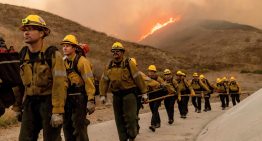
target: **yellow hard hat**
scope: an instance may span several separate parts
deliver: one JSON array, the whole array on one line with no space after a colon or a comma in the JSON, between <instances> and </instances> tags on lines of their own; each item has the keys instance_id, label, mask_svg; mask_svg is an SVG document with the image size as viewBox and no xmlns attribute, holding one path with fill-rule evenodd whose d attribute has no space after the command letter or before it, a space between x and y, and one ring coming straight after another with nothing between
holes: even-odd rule
<instances>
[{"instance_id":1,"label":"yellow hard hat","mask_svg":"<svg viewBox=\"0 0 262 141\"><path fill-rule=\"evenodd\" d=\"M76 37L74 35L68 34L70 35L66 35L61 43L61 45L64 44L69 44L78 46L78 42Z\"/></svg>"},{"instance_id":2,"label":"yellow hard hat","mask_svg":"<svg viewBox=\"0 0 262 141\"><path fill-rule=\"evenodd\" d=\"M220 77L219 79L218 77L216 80L216 83L220 83L221 81Z\"/></svg>"},{"instance_id":3,"label":"yellow hard hat","mask_svg":"<svg viewBox=\"0 0 262 141\"><path fill-rule=\"evenodd\" d=\"M112 46L112 49L110 50L121 50L125 51L125 49L123 45L121 45L123 44L119 42L115 42Z\"/></svg>"},{"instance_id":4,"label":"yellow hard hat","mask_svg":"<svg viewBox=\"0 0 262 141\"><path fill-rule=\"evenodd\" d=\"M157 70L155 65L150 65L148 68L149 71L155 71L156 73Z\"/></svg>"},{"instance_id":5,"label":"yellow hard hat","mask_svg":"<svg viewBox=\"0 0 262 141\"><path fill-rule=\"evenodd\" d=\"M200 79L204 79L206 77L202 74L200 75L199 76Z\"/></svg>"},{"instance_id":6,"label":"yellow hard hat","mask_svg":"<svg viewBox=\"0 0 262 141\"><path fill-rule=\"evenodd\" d=\"M230 79L230 81L236 81L235 77L231 76Z\"/></svg>"},{"instance_id":7,"label":"yellow hard hat","mask_svg":"<svg viewBox=\"0 0 262 141\"><path fill-rule=\"evenodd\" d=\"M177 71L176 75L182 76L186 76L184 72L183 74L183 72L179 70L180 71Z\"/></svg>"},{"instance_id":8,"label":"yellow hard hat","mask_svg":"<svg viewBox=\"0 0 262 141\"><path fill-rule=\"evenodd\" d=\"M228 81L227 78L228 77L223 77L221 81Z\"/></svg>"},{"instance_id":9,"label":"yellow hard hat","mask_svg":"<svg viewBox=\"0 0 262 141\"><path fill-rule=\"evenodd\" d=\"M172 73L171 72L169 69L165 69L164 71L164 75L168 75Z\"/></svg>"},{"instance_id":10,"label":"yellow hard hat","mask_svg":"<svg viewBox=\"0 0 262 141\"><path fill-rule=\"evenodd\" d=\"M194 72L196 73L193 73L193 77L198 77L198 73Z\"/></svg>"},{"instance_id":11,"label":"yellow hard hat","mask_svg":"<svg viewBox=\"0 0 262 141\"><path fill-rule=\"evenodd\" d=\"M135 65L137 65L137 62L135 58L130 58L130 60L134 62Z\"/></svg>"},{"instance_id":12,"label":"yellow hard hat","mask_svg":"<svg viewBox=\"0 0 262 141\"><path fill-rule=\"evenodd\" d=\"M47 26L46 23L43 19L43 18L37 15L28 15L26 18L22 19L22 27L21 25L20 30L24 31L26 26L33 26L42 27L46 37L48 35L50 34L50 30Z\"/></svg>"}]
</instances>

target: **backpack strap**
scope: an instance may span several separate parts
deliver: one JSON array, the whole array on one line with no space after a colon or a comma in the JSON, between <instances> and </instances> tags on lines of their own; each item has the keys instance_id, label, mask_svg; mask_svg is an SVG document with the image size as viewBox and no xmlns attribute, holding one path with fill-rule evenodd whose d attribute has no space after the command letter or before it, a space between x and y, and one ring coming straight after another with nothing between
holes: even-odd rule
<instances>
[{"instance_id":1,"label":"backpack strap","mask_svg":"<svg viewBox=\"0 0 262 141\"><path fill-rule=\"evenodd\" d=\"M77 66L80 58L82 56L77 54L73 62L73 68L76 73L82 78L81 75L80 71L79 71Z\"/></svg>"},{"instance_id":2,"label":"backpack strap","mask_svg":"<svg viewBox=\"0 0 262 141\"><path fill-rule=\"evenodd\" d=\"M55 52L58 51L58 48L54 46L49 46L45 51L43 54L41 51L41 62L42 62L46 61L49 67L52 68L52 58L55 58Z\"/></svg>"},{"instance_id":3,"label":"backpack strap","mask_svg":"<svg viewBox=\"0 0 262 141\"><path fill-rule=\"evenodd\" d=\"M20 61L20 65L24 63L26 54L27 54L28 50L28 46L25 46L20 50L19 55Z\"/></svg>"}]
</instances>

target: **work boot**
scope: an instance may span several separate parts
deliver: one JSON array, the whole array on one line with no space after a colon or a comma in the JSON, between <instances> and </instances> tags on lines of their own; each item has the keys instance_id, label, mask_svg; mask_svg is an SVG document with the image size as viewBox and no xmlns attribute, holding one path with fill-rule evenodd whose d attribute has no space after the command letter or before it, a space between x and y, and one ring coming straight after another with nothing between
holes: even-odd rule
<instances>
[{"instance_id":1,"label":"work boot","mask_svg":"<svg viewBox=\"0 0 262 141\"><path fill-rule=\"evenodd\" d=\"M140 128L139 123L137 126L137 134L139 134Z\"/></svg>"},{"instance_id":2,"label":"work boot","mask_svg":"<svg viewBox=\"0 0 262 141\"><path fill-rule=\"evenodd\" d=\"M155 128L160 128L160 124L158 122L155 126Z\"/></svg>"},{"instance_id":3,"label":"work boot","mask_svg":"<svg viewBox=\"0 0 262 141\"><path fill-rule=\"evenodd\" d=\"M152 125L150 127L149 125L149 129L154 132L155 132L155 127L156 126Z\"/></svg>"},{"instance_id":4,"label":"work boot","mask_svg":"<svg viewBox=\"0 0 262 141\"><path fill-rule=\"evenodd\" d=\"M168 122L170 125L173 124L174 120L170 119Z\"/></svg>"},{"instance_id":5,"label":"work boot","mask_svg":"<svg viewBox=\"0 0 262 141\"><path fill-rule=\"evenodd\" d=\"M186 115L181 115L181 118L186 119L187 118Z\"/></svg>"},{"instance_id":6,"label":"work boot","mask_svg":"<svg viewBox=\"0 0 262 141\"><path fill-rule=\"evenodd\" d=\"M128 141L135 141L135 138L129 138Z\"/></svg>"}]
</instances>

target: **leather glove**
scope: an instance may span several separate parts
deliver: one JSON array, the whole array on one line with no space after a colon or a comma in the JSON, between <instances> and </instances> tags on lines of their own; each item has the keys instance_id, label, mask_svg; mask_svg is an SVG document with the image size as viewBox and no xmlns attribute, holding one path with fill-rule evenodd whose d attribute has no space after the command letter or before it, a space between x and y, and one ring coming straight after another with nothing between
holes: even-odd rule
<instances>
[{"instance_id":1,"label":"leather glove","mask_svg":"<svg viewBox=\"0 0 262 141\"><path fill-rule=\"evenodd\" d=\"M105 96L101 96L100 99L100 100L104 105L106 102L106 97Z\"/></svg>"},{"instance_id":2,"label":"leather glove","mask_svg":"<svg viewBox=\"0 0 262 141\"><path fill-rule=\"evenodd\" d=\"M50 123L52 127L56 128L63 124L63 115L61 114L52 114L51 120Z\"/></svg>"},{"instance_id":3,"label":"leather glove","mask_svg":"<svg viewBox=\"0 0 262 141\"><path fill-rule=\"evenodd\" d=\"M180 103L181 99L181 96L178 96L178 100Z\"/></svg>"},{"instance_id":4,"label":"leather glove","mask_svg":"<svg viewBox=\"0 0 262 141\"><path fill-rule=\"evenodd\" d=\"M191 97L196 96L195 92L193 91L191 91L190 95Z\"/></svg>"},{"instance_id":5,"label":"leather glove","mask_svg":"<svg viewBox=\"0 0 262 141\"><path fill-rule=\"evenodd\" d=\"M22 120L22 112L21 111L17 112L15 110L14 114L15 112L15 116L20 123Z\"/></svg>"},{"instance_id":6,"label":"leather glove","mask_svg":"<svg viewBox=\"0 0 262 141\"><path fill-rule=\"evenodd\" d=\"M142 101L145 103L147 103L148 99L148 95L145 93L146 94L142 94Z\"/></svg>"},{"instance_id":7,"label":"leather glove","mask_svg":"<svg viewBox=\"0 0 262 141\"><path fill-rule=\"evenodd\" d=\"M87 109L90 116L95 110L95 105L93 101L88 101L87 104Z\"/></svg>"}]
</instances>

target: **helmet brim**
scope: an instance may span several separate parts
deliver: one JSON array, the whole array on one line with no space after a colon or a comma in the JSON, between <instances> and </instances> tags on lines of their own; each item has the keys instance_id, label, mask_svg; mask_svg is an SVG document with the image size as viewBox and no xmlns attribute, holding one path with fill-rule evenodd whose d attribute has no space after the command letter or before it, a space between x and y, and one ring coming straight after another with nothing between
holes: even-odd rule
<instances>
[{"instance_id":1,"label":"helmet brim","mask_svg":"<svg viewBox=\"0 0 262 141\"><path fill-rule=\"evenodd\" d=\"M51 31L48 27L34 24L25 24L27 25L23 25L18 28L22 31L25 31L25 27L29 26L40 27L44 29L43 32L44 30L45 36L46 36L50 35Z\"/></svg>"}]
</instances>

